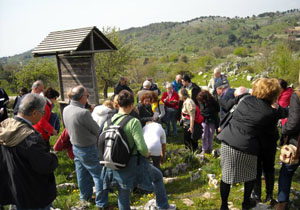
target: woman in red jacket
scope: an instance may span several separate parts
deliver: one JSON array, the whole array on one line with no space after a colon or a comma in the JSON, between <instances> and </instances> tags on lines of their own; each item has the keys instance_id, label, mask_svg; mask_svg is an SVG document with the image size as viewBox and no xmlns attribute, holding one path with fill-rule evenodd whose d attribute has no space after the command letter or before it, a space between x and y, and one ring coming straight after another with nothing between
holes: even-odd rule
<instances>
[{"instance_id":1,"label":"woman in red jacket","mask_svg":"<svg viewBox=\"0 0 300 210\"><path fill-rule=\"evenodd\" d=\"M173 87L171 83L167 83L166 87L167 89L167 91L163 93L161 100L164 103L166 111L165 121L166 125L166 134L169 135L170 129L170 121L172 124L174 137L176 137L178 135L177 130L177 115L178 109L179 97L176 91L173 90Z\"/></svg>"},{"instance_id":2,"label":"woman in red jacket","mask_svg":"<svg viewBox=\"0 0 300 210\"><path fill-rule=\"evenodd\" d=\"M278 79L279 82L281 87L281 93L278 99L278 104L282 107L284 108L289 106L290 104L290 100L291 96L293 93L294 92L292 88L291 87L287 87L287 83L286 81L282 79ZM281 126L282 126L286 123L287 119L287 118L281 120Z\"/></svg>"},{"instance_id":3,"label":"woman in red jacket","mask_svg":"<svg viewBox=\"0 0 300 210\"><path fill-rule=\"evenodd\" d=\"M47 100L46 105L44 110L44 114L40 121L36 124L33 126L42 136L42 137L47 143L49 147L49 151L50 149L49 140L51 135L57 135L58 131L54 129L52 125L49 122L51 114L51 109L52 111L53 104L58 96L59 96L59 93L55 90L50 87L46 90L45 94L44 94Z\"/></svg>"}]
</instances>

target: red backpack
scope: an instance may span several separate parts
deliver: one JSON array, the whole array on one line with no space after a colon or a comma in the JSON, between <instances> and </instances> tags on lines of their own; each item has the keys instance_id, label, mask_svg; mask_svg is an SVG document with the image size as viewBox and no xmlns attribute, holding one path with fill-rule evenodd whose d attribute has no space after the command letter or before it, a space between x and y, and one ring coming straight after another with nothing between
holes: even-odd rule
<instances>
[{"instance_id":1,"label":"red backpack","mask_svg":"<svg viewBox=\"0 0 300 210\"><path fill-rule=\"evenodd\" d=\"M195 117L195 121L196 123L201 124L204 120L204 118L201 113L200 108L196 105ZM190 119L190 116L188 115L183 116L187 119Z\"/></svg>"}]
</instances>

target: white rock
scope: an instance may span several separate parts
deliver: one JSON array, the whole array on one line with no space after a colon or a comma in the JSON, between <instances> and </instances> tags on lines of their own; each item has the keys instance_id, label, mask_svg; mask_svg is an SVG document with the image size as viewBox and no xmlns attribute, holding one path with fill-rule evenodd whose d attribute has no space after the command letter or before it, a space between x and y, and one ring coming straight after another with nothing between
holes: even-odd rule
<instances>
[{"instance_id":1,"label":"white rock","mask_svg":"<svg viewBox=\"0 0 300 210\"><path fill-rule=\"evenodd\" d=\"M57 185L57 189L61 189L72 188L76 188L76 185L73 183L65 183Z\"/></svg>"},{"instance_id":2,"label":"white rock","mask_svg":"<svg viewBox=\"0 0 300 210\"><path fill-rule=\"evenodd\" d=\"M252 81L253 80L253 76L249 75L247 75L247 81Z\"/></svg>"},{"instance_id":3,"label":"white rock","mask_svg":"<svg viewBox=\"0 0 300 210\"><path fill-rule=\"evenodd\" d=\"M178 180L178 177L171 177L169 178L163 177L163 182L166 184L172 183L176 180Z\"/></svg>"},{"instance_id":4,"label":"white rock","mask_svg":"<svg viewBox=\"0 0 300 210\"><path fill-rule=\"evenodd\" d=\"M200 76L204 73L202 71L199 71L198 75Z\"/></svg>"},{"instance_id":5,"label":"white rock","mask_svg":"<svg viewBox=\"0 0 300 210\"><path fill-rule=\"evenodd\" d=\"M194 202L191 200L187 198L183 198L185 199L182 199L182 201L185 205L190 206L194 205Z\"/></svg>"}]
</instances>

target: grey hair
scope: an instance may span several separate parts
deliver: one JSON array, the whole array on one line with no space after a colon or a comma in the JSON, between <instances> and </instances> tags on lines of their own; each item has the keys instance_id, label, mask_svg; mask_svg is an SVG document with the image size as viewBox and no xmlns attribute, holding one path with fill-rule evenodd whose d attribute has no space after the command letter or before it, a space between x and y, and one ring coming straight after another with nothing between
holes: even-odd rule
<instances>
[{"instance_id":1,"label":"grey hair","mask_svg":"<svg viewBox=\"0 0 300 210\"><path fill-rule=\"evenodd\" d=\"M33 89L40 87L42 84L43 86L43 81L39 80L38 80L34 82L32 86L32 90Z\"/></svg>"},{"instance_id":2,"label":"grey hair","mask_svg":"<svg viewBox=\"0 0 300 210\"><path fill-rule=\"evenodd\" d=\"M150 87L151 87L151 82L147 80L143 82L143 88Z\"/></svg>"},{"instance_id":3,"label":"grey hair","mask_svg":"<svg viewBox=\"0 0 300 210\"><path fill-rule=\"evenodd\" d=\"M72 100L79 101L82 97L84 95L85 87L84 87L80 85L81 86L77 86L73 88L72 89L70 93L70 97Z\"/></svg>"},{"instance_id":4,"label":"grey hair","mask_svg":"<svg viewBox=\"0 0 300 210\"><path fill-rule=\"evenodd\" d=\"M216 72L221 73L221 69L218 67L214 69L214 73L218 73Z\"/></svg>"},{"instance_id":5,"label":"grey hair","mask_svg":"<svg viewBox=\"0 0 300 210\"><path fill-rule=\"evenodd\" d=\"M167 82L166 84L166 88L173 88L173 85L171 83Z\"/></svg>"},{"instance_id":6,"label":"grey hair","mask_svg":"<svg viewBox=\"0 0 300 210\"><path fill-rule=\"evenodd\" d=\"M34 110L38 110L39 112L43 112L46 104L46 99L42 96L38 94L30 93L28 95L27 93L21 101L19 108L18 113L20 113L26 116L30 116Z\"/></svg>"}]
</instances>

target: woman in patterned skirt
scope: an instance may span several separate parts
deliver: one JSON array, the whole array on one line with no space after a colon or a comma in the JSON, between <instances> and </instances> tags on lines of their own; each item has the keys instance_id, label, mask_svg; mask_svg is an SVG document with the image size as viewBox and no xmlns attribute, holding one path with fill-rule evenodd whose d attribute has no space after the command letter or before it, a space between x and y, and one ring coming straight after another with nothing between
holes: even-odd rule
<instances>
[{"instance_id":1,"label":"woman in patterned skirt","mask_svg":"<svg viewBox=\"0 0 300 210\"><path fill-rule=\"evenodd\" d=\"M237 183L244 182L244 199L242 205L242 210L247 210L256 206L256 202L250 198L257 172L257 157L260 150L263 139L264 133L269 133L274 131L272 126L278 119L283 111L281 107L274 105L280 93L280 85L277 79L263 78L255 81L252 88L253 90L252 95L245 98L239 103L230 121L218 136L218 139L222 140L221 151L221 156L222 178L220 190L222 201L221 210L228 210L228 198L230 191L230 186Z\"/></svg>"}]
</instances>

